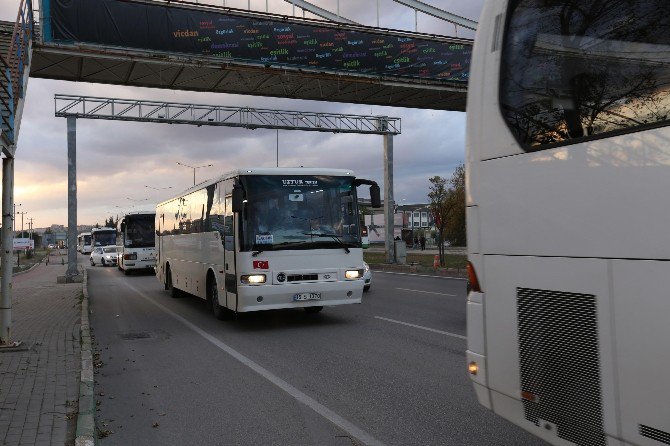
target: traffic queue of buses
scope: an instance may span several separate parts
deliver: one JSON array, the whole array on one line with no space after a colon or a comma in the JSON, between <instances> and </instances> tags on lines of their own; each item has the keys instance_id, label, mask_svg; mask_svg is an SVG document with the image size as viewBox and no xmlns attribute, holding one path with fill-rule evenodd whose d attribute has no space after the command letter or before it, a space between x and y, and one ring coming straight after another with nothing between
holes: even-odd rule
<instances>
[{"instance_id":1,"label":"traffic queue of buses","mask_svg":"<svg viewBox=\"0 0 670 446\"><path fill-rule=\"evenodd\" d=\"M363 290L370 286L368 269L363 260L357 186L368 185L372 207L381 207L379 186L373 181L356 178L351 171L335 169L297 168L264 168L234 171L190 188L180 195L158 204L155 213L141 212L125 215L119 226L120 233L114 228L98 228L79 236L79 251L83 254L90 253L91 264L116 265L127 274L134 269L155 269L157 279L173 297L186 293L205 299L218 319L222 319L230 313L289 308L301 308L310 313L319 312L326 306L361 303Z\"/></svg>"}]
</instances>

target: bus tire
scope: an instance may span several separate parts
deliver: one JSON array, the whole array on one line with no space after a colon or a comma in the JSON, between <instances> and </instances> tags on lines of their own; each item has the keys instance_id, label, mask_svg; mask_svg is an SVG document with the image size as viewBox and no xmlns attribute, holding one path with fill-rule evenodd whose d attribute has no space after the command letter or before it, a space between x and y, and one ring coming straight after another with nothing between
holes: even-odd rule
<instances>
[{"instance_id":1,"label":"bus tire","mask_svg":"<svg viewBox=\"0 0 670 446\"><path fill-rule=\"evenodd\" d=\"M207 280L207 294L209 306L210 306L214 315L218 320L222 320L227 319L228 314L228 310L219 304L219 299L218 286L213 274L209 273Z\"/></svg>"},{"instance_id":2,"label":"bus tire","mask_svg":"<svg viewBox=\"0 0 670 446\"><path fill-rule=\"evenodd\" d=\"M180 291L176 288L175 288L173 284L171 270L169 266L169 264L166 269L166 277L165 288L169 293L172 298L176 298L180 297Z\"/></svg>"},{"instance_id":3,"label":"bus tire","mask_svg":"<svg viewBox=\"0 0 670 446\"><path fill-rule=\"evenodd\" d=\"M314 306L310 307L305 307L304 310L307 314L314 314L318 313L323 310L323 306Z\"/></svg>"},{"instance_id":4,"label":"bus tire","mask_svg":"<svg viewBox=\"0 0 670 446\"><path fill-rule=\"evenodd\" d=\"M128 276L129 274L130 276L130 271L128 269L124 269L123 271L124 275ZM121 269L120 267L119 269Z\"/></svg>"}]
</instances>

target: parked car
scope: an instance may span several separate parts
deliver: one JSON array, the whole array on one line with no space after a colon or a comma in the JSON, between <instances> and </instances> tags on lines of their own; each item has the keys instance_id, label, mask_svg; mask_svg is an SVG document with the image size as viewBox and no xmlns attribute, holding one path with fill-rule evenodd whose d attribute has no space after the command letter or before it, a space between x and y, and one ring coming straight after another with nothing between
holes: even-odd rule
<instances>
[{"instance_id":1,"label":"parked car","mask_svg":"<svg viewBox=\"0 0 670 446\"><path fill-rule=\"evenodd\" d=\"M118 261L118 248L115 246L107 246L103 247L96 247L92 252L90 256L90 262L91 266L95 266L97 264L104 266L112 266L117 265Z\"/></svg>"},{"instance_id":2,"label":"parked car","mask_svg":"<svg viewBox=\"0 0 670 446\"><path fill-rule=\"evenodd\" d=\"M372 272L369 266L365 261L364 264L364 276L363 274L364 282L364 291L368 291L369 290L371 286Z\"/></svg>"}]
</instances>

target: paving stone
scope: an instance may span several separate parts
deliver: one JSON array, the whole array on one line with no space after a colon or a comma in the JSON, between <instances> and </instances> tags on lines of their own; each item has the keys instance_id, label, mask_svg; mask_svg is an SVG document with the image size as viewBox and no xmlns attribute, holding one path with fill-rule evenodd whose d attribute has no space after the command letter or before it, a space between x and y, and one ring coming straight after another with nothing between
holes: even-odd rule
<instances>
[{"instance_id":1,"label":"paving stone","mask_svg":"<svg viewBox=\"0 0 670 446\"><path fill-rule=\"evenodd\" d=\"M74 438L67 438L68 421L64 415L71 409L65 405L67 401L77 401L80 372L80 355L79 330L81 306L78 297L81 291L81 284L56 285L56 277L65 275L67 266L53 263L49 266L41 265L29 272L13 278L13 338L25 343L31 347L24 351L0 353L0 444L10 446L29 444L74 444Z\"/></svg>"}]
</instances>

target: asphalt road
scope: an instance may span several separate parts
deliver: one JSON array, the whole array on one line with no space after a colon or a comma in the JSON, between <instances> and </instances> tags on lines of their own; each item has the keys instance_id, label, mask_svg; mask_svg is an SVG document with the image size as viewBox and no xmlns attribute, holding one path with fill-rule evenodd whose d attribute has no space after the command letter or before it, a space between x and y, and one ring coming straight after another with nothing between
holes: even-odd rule
<instances>
[{"instance_id":1,"label":"asphalt road","mask_svg":"<svg viewBox=\"0 0 670 446\"><path fill-rule=\"evenodd\" d=\"M99 402L97 425L106 436L101 445L157 444L166 445L203 444L232 445L346 445L357 444L418 445L536 445L545 444L478 405L465 368L465 282L458 280L375 273L371 291L364 295L364 304L329 308L313 316L299 310L277 311L243 315L231 321L217 321L209 312L204 302L193 297L171 299L153 275L125 276L115 268L89 267L89 289L92 327L96 343L96 398Z\"/></svg>"}]
</instances>

